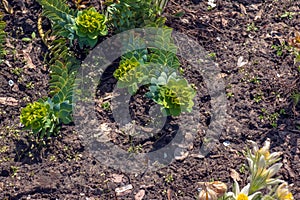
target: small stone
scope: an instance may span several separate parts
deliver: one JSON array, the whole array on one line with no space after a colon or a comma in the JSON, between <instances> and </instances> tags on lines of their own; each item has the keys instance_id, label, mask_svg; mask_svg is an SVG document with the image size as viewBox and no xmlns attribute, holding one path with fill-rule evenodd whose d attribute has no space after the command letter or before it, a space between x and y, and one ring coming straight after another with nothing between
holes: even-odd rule
<instances>
[{"instance_id":1,"label":"small stone","mask_svg":"<svg viewBox=\"0 0 300 200\"><path fill-rule=\"evenodd\" d=\"M229 147L230 143L229 141L225 141L224 140L223 145L227 147L228 145Z\"/></svg>"},{"instance_id":2,"label":"small stone","mask_svg":"<svg viewBox=\"0 0 300 200\"><path fill-rule=\"evenodd\" d=\"M9 80L8 82L9 86L13 87L12 86L14 85L14 81L13 80Z\"/></svg>"}]
</instances>

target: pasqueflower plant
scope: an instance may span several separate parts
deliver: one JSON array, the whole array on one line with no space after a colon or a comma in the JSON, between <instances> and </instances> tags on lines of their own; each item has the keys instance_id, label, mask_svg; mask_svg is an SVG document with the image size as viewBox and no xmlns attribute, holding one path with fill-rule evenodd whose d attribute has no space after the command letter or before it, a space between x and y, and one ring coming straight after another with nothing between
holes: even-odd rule
<instances>
[{"instance_id":1,"label":"pasqueflower plant","mask_svg":"<svg viewBox=\"0 0 300 200\"><path fill-rule=\"evenodd\" d=\"M210 192L210 194L205 195L215 197L210 199L211 200L294 200L293 194L289 191L288 184L284 181L274 176L279 170L283 163L276 163L280 160L279 157L282 154L278 152L270 153L269 149L270 147L270 141L271 140L267 139L263 147L259 148L255 142L250 141L253 147L252 151L250 150L247 152L246 157L248 161L250 171L249 182L247 185L240 190L240 186L235 179L234 182L233 192L226 192L222 191L222 197L218 197L219 192L213 188L214 183L207 183L208 187L209 185L211 190L202 190L199 196L198 200L208 200L207 198L205 199L204 191Z\"/></svg>"}]
</instances>

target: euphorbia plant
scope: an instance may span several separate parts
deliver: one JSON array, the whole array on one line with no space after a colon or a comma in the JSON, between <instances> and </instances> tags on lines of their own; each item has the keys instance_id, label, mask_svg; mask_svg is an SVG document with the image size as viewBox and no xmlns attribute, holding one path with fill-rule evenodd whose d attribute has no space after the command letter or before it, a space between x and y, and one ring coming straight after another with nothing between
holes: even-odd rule
<instances>
[{"instance_id":1,"label":"euphorbia plant","mask_svg":"<svg viewBox=\"0 0 300 200\"><path fill-rule=\"evenodd\" d=\"M162 8L166 5L166 1L160 2L155 1L151 0L121 0L113 2L107 2L108 6L107 9L109 16L109 20L112 25L117 32L120 32L135 28L141 28L147 26L159 27L163 27L166 19L160 16Z\"/></svg>"},{"instance_id":2,"label":"euphorbia plant","mask_svg":"<svg viewBox=\"0 0 300 200\"><path fill-rule=\"evenodd\" d=\"M77 36L78 36L78 41L81 48L85 45L89 45L89 46L93 47L96 45L98 36L102 36L106 35L108 31L107 32L106 21L107 21L105 16L97 12L97 10L93 7L82 11L78 11L77 16L75 20L75 24L74 28Z\"/></svg>"},{"instance_id":3,"label":"euphorbia plant","mask_svg":"<svg viewBox=\"0 0 300 200\"><path fill-rule=\"evenodd\" d=\"M25 129L29 129L33 131L33 132L38 138L42 139L45 137L49 137L56 134L59 128L58 124L62 123L66 124L70 123L72 120L70 109L71 111L73 106L65 102L61 103L55 103L49 98L46 100L40 99L37 101L29 104L21 110L20 120L23 125Z\"/></svg>"},{"instance_id":4,"label":"euphorbia plant","mask_svg":"<svg viewBox=\"0 0 300 200\"><path fill-rule=\"evenodd\" d=\"M176 73L172 73L169 77L164 71L158 78L151 78L151 86L149 87L150 91L147 94L147 96L153 99L157 103L162 106L162 110L165 115L169 115L176 116L180 115L181 112L191 112L192 108L194 104L193 99L195 97L196 93L195 89L190 85L188 83L184 78L180 78L176 77Z\"/></svg>"},{"instance_id":5,"label":"euphorbia plant","mask_svg":"<svg viewBox=\"0 0 300 200\"><path fill-rule=\"evenodd\" d=\"M107 28L106 23L107 21L105 15L98 13L94 7L89 8L81 11L70 9L64 1L60 0L36 0L41 4L43 8L43 14L50 19L53 25L53 29L59 35L69 39L72 45L74 40L78 40L78 42L81 48L85 45L92 47L96 46L98 36L103 36L107 34Z\"/></svg>"}]
</instances>

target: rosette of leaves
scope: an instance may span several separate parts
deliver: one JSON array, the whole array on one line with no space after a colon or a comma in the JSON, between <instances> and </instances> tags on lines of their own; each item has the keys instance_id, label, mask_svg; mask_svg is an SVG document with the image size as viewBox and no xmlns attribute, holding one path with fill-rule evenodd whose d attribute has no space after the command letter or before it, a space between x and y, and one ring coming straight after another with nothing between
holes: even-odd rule
<instances>
[{"instance_id":1,"label":"rosette of leaves","mask_svg":"<svg viewBox=\"0 0 300 200\"><path fill-rule=\"evenodd\" d=\"M115 2L109 2L108 4L107 11L109 15L109 20L115 29L120 32L135 28L141 28L147 26L162 27L165 23L165 18L158 16L161 12L160 5L156 4L154 0L120 0Z\"/></svg>"},{"instance_id":2,"label":"rosette of leaves","mask_svg":"<svg viewBox=\"0 0 300 200\"><path fill-rule=\"evenodd\" d=\"M151 81L152 85L149 87L149 91L146 95L152 99L157 103L162 106L162 110L165 115L179 116L182 112L191 112L192 108L194 104L193 99L196 95L196 91L192 88L184 78L176 78L176 73L172 73L169 77L164 71L158 79L152 78Z\"/></svg>"},{"instance_id":3,"label":"rosette of leaves","mask_svg":"<svg viewBox=\"0 0 300 200\"><path fill-rule=\"evenodd\" d=\"M49 137L57 133L59 124L62 123L68 124L73 120L70 114L70 110L72 110L72 106L65 102L56 104L52 102L53 101L49 98L45 101L41 99L35 102L29 104L21 110L20 120L23 125L25 129L31 129L35 135L41 139L45 137Z\"/></svg>"},{"instance_id":4,"label":"rosette of leaves","mask_svg":"<svg viewBox=\"0 0 300 200\"><path fill-rule=\"evenodd\" d=\"M117 86L119 88L128 88L128 92L131 94L135 94L138 89L138 84L142 83L142 82L145 78L145 72L146 68L137 61L135 57L130 58L132 59L124 59L120 61L120 63L119 67L114 73L114 77L119 80L118 81Z\"/></svg>"},{"instance_id":5,"label":"rosette of leaves","mask_svg":"<svg viewBox=\"0 0 300 200\"><path fill-rule=\"evenodd\" d=\"M78 41L81 48L85 45L89 45L89 46L93 47L96 45L98 36L103 36L107 34L108 33L106 25L106 17L102 14L98 13L96 9L94 7L82 11L78 11L77 16L75 20L76 26L75 30L78 37Z\"/></svg>"},{"instance_id":6,"label":"rosette of leaves","mask_svg":"<svg viewBox=\"0 0 300 200\"><path fill-rule=\"evenodd\" d=\"M24 125L25 129L31 129L36 136L40 133L40 138L43 138L46 133L49 136L56 131L56 125L58 124L59 120L55 114L53 109L53 105L51 101L52 100L50 100L43 102L43 100L39 100L39 101L32 103L29 104L24 108L21 111L20 122Z\"/></svg>"},{"instance_id":7,"label":"rosette of leaves","mask_svg":"<svg viewBox=\"0 0 300 200\"><path fill-rule=\"evenodd\" d=\"M102 36L107 34L106 20L105 16L97 12L94 7L80 11L74 10L69 8L65 0L37 0L39 4L43 7L43 15L51 20L53 27L53 31L58 35L66 38L70 40L72 46L73 41L77 39L79 44L82 49L85 44L93 48L97 42L98 36Z\"/></svg>"}]
</instances>

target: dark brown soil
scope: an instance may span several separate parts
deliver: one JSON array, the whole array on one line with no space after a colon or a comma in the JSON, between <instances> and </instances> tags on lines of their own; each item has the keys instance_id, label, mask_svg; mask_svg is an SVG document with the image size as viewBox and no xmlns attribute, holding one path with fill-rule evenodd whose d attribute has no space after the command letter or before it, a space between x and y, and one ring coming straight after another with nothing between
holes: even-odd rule
<instances>
[{"instance_id":1,"label":"dark brown soil","mask_svg":"<svg viewBox=\"0 0 300 200\"><path fill-rule=\"evenodd\" d=\"M291 97L293 93L300 90L299 65L294 63L294 55L284 49L282 55L278 56L272 46L293 37L296 31L300 31L300 2L283 0L249 1L244 0L228 1L217 0L217 8L208 11L206 1L186 0L169 1L164 14L167 18L167 25L195 39L208 53L215 53L214 61L221 67L221 77L225 83L227 99L227 116L216 146L203 158L198 158L194 155L204 143L205 131L211 122L211 98L201 75L184 63L184 76L198 87L200 128L197 132L188 156L182 161L176 161L156 171L147 171L139 174L125 173L105 165L92 155L73 126L63 126L59 136L49 139L45 145L37 145L28 131L23 131L19 120L20 110L28 103L48 95L49 70L43 61L47 49L38 34L37 21L41 8L35 1L13 0L9 2L14 10L14 14L8 14L1 4L1 11L7 24L6 32L8 33L6 45L7 54L0 66L0 97L10 97L14 98L0 104L0 199L135 199L135 195L141 190L145 191L144 199L184 199L197 199L197 182L204 181L219 180L231 185L233 181L230 176L231 168L239 172L242 180L241 185L245 185L248 174L244 169L246 162L243 154L249 145L246 140L252 140L262 145L266 138L271 138L271 151L278 151L283 153L282 159L283 165L278 175L290 184L294 199L300 199L300 160L300 106L295 106ZM168 117L161 131L147 139L137 139L123 135L113 117L112 111L101 106L103 102L111 102L109 96L117 81L112 76L112 71L108 71L105 80L99 87L96 109L99 123L106 124L111 130L111 141L126 151L131 147L142 146L137 152L148 152L154 149L159 149L171 142L178 128L178 117ZM144 126L151 120L148 116L154 103L143 97L146 88L141 88L138 93L130 99L130 115L139 125ZM115 189L132 183L133 189L117 197ZM280 17L286 12L294 12L292 19ZM33 31L37 37L28 42L21 40L26 37L30 38ZM91 1L96 8L100 8L99 1ZM238 65L238 60L241 56L246 64ZM180 17L175 16L180 12L185 13ZM229 142L230 146L224 146L224 142ZM8 85L12 80L14 85Z\"/></svg>"}]
</instances>

